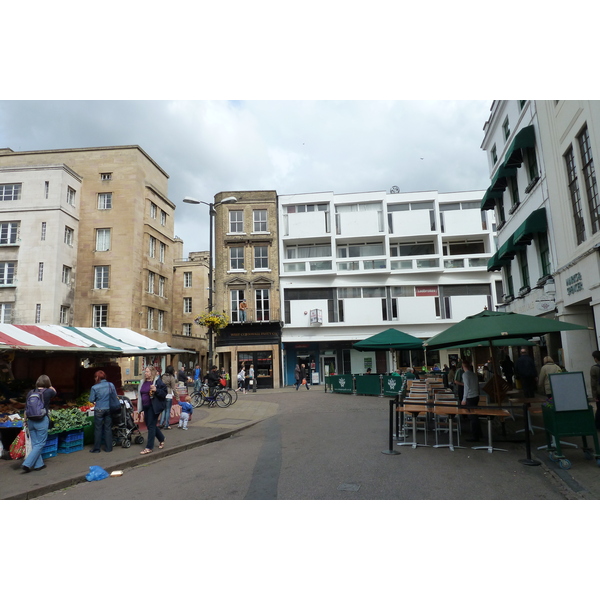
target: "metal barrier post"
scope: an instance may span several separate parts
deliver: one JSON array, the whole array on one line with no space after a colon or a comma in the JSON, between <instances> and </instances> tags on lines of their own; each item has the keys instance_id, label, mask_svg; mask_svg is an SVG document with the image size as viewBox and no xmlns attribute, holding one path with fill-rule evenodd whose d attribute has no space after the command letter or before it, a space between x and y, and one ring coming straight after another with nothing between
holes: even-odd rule
<instances>
[{"instance_id":1,"label":"metal barrier post","mask_svg":"<svg viewBox=\"0 0 600 600\"><path fill-rule=\"evenodd\" d=\"M397 403L394 399L390 399L389 404L389 437L388 441L389 443L388 450L381 451L384 454L393 455L402 454L393 448L393 436L394 416L395 408L394 408Z\"/></svg>"}]
</instances>

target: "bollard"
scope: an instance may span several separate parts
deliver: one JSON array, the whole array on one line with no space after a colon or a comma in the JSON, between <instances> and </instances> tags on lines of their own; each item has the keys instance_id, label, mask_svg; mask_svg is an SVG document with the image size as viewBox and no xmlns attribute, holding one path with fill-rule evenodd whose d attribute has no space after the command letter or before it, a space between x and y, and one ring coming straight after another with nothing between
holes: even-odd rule
<instances>
[{"instance_id":1,"label":"bollard","mask_svg":"<svg viewBox=\"0 0 600 600\"><path fill-rule=\"evenodd\" d=\"M393 438L394 416L395 409L396 401L391 399L389 402L389 432L388 439L389 443L388 450L381 451L384 454L393 455L402 454L393 448Z\"/></svg>"}]
</instances>

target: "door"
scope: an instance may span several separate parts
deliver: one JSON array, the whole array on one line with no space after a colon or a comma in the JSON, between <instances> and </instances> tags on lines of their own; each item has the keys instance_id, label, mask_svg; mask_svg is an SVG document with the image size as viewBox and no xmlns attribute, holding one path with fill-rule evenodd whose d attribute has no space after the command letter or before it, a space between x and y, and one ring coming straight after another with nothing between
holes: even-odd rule
<instances>
[{"instance_id":1,"label":"door","mask_svg":"<svg viewBox=\"0 0 600 600\"><path fill-rule=\"evenodd\" d=\"M328 376L333 373L338 373L336 365L336 356L321 356L321 383L324 383L324 377Z\"/></svg>"}]
</instances>

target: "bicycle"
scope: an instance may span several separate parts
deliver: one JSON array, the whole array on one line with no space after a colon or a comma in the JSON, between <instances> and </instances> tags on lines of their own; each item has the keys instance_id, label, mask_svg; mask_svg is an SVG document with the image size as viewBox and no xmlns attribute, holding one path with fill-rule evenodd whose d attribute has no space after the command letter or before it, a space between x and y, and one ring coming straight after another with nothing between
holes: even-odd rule
<instances>
[{"instance_id":1,"label":"bicycle","mask_svg":"<svg viewBox=\"0 0 600 600\"><path fill-rule=\"evenodd\" d=\"M216 405L224 408L232 404L232 396L227 390L220 388L216 388L213 396L211 398L209 388L207 384L202 384L199 390L192 393L191 398L191 403L194 408L198 408L206 403L211 408Z\"/></svg>"}]
</instances>

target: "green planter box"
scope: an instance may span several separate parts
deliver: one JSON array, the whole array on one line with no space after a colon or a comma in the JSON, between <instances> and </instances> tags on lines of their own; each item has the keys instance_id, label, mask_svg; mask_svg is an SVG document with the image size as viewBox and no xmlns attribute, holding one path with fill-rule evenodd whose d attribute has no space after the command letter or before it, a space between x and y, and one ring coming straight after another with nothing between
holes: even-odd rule
<instances>
[{"instance_id":1,"label":"green planter box","mask_svg":"<svg viewBox=\"0 0 600 600\"><path fill-rule=\"evenodd\" d=\"M544 425L547 432L556 437L583 436L596 434L593 411L592 407L588 405L588 410L564 411L557 411L552 407L542 406Z\"/></svg>"}]
</instances>

